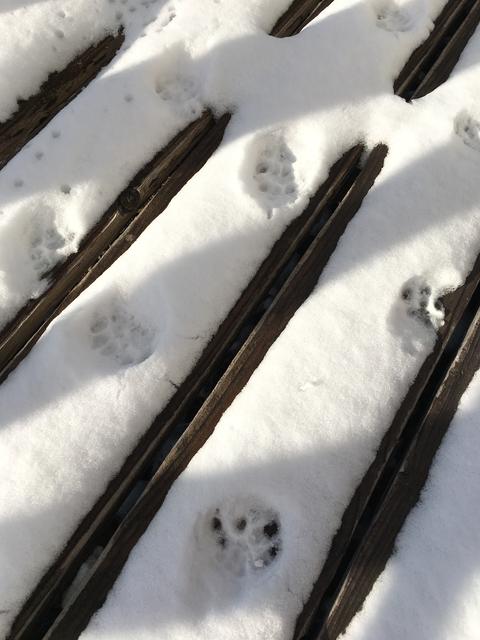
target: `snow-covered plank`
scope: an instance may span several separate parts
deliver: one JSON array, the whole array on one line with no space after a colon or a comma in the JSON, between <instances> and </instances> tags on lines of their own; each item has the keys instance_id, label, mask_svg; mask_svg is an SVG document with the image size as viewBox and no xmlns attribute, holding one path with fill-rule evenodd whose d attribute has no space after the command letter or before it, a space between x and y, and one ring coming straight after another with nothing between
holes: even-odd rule
<instances>
[{"instance_id":1,"label":"snow-covered plank","mask_svg":"<svg viewBox=\"0 0 480 640\"><path fill-rule=\"evenodd\" d=\"M0 382L12 371L30 350L54 318L84 290L134 242L145 229L168 205L171 200L208 159L220 142L229 118L225 115L216 122L211 112L207 111L204 115L186 128L137 175L129 186L117 199L83 240L79 250L45 276L51 283L48 289L36 299L30 301L0 332Z\"/></svg>"},{"instance_id":2,"label":"snow-covered plank","mask_svg":"<svg viewBox=\"0 0 480 640\"><path fill-rule=\"evenodd\" d=\"M427 470L440 441L427 440L431 430L437 430L440 439L459 400L478 365L473 353L478 344L480 291L480 257L464 285L443 298L446 322L439 331L439 337L431 354L427 358L382 441L375 458L356 491L343 517L341 526L334 539L321 573L297 623L295 638L337 638L344 630L362 603L388 558L398 531L424 482L425 465L416 465L418 457L424 459ZM431 420L438 420L439 412L447 421L438 425ZM386 492L391 485L395 488L393 496ZM404 492L399 505L398 489ZM376 557L376 563L372 563L372 554Z\"/></svg>"},{"instance_id":3,"label":"snow-covered plank","mask_svg":"<svg viewBox=\"0 0 480 640\"><path fill-rule=\"evenodd\" d=\"M331 610L319 634L307 637L335 640L345 629L363 604L364 609L343 637L347 640L367 637L374 640L382 637L422 639L433 638L475 638L478 634L478 580L468 592L454 592L459 577L456 564L460 560L461 571L476 566L478 550L478 452L478 374L473 382L471 389L467 389L480 365L480 292L477 290L477 312L454 361L439 386L434 399L420 423L399 470L385 496L352 560ZM401 532L396 556L389 561L398 535L408 518L406 530ZM455 613L446 624L442 621L444 609L452 608ZM466 389L466 402L461 404L458 416L454 417ZM385 573L368 595L388 561ZM439 455L431 472L431 465L441 445ZM399 570L404 579L396 585ZM467 602L477 603L470 611ZM469 415L472 406L476 408L474 415ZM411 512L420 497L422 502ZM461 597L462 605L455 604Z\"/></svg>"},{"instance_id":4,"label":"snow-covered plank","mask_svg":"<svg viewBox=\"0 0 480 640\"><path fill-rule=\"evenodd\" d=\"M63 70L52 73L41 87L39 93L25 100L19 101L17 110L12 117L0 124L0 169L43 128L54 118L56 114L70 102L113 58L124 41L123 31L119 31L116 35L109 35L98 43L91 46L73 60Z\"/></svg>"},{"instance_id":5,"label":"snow-covered plank","mask_svg":"<svg viewBox=\"0 0 480 640\"><path fill-rule=\"evenodd\" d=\"M4 123L11 118L22 105L38 92L52 74L60 73L59 79L65 76L62 72L78 55L96 45L108 35L114 36L121 25L117 15L118 10L114 3L107 0L43 0L39 1L9 0L2 0L0 8L0 122Z\"/></svg>"},{"instance_id":6,"label":"snow-covered plank","mask_svg":"<svg viewBox=\"0 0 480 640\"><path fill-rule=\"evenodd\" d=\"M335 0L293 0L288 10L277 21L271 31L271 35L277 37L290 37L298 33L310 22L332 3Z\"/></svg>"}]
</instances>

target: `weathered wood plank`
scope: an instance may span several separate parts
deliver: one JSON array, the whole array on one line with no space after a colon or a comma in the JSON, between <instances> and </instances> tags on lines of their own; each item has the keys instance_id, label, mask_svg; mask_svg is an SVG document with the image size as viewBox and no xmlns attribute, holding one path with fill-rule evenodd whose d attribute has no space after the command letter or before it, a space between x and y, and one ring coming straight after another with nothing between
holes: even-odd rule
<instances>
[{"instance_id":1,"label":"weathered wood plank","mask_svg":"<svg viewBox=\"0 0 480 640\"><path fill-rule=\"evenodd\" d=\"M295 312L309 296L349 222L355 214L382 167L387 150L383 144L373 150L357 178L340 205L315 237L277 295L271 306L253 330L234 359L188 427L162 463L143 493L114 534L97 563L85 587L67 609L63 611L45 636L45 640L70 640L78 637L92 615L101 605L128 557L129 553L146 529L160 507L172 484L195 454L208 439L226 409L246 384L270 347L283 330ZM163 425L154 425L163 430Z\"/></svg>"},{"instance_id":2,"label":"weathered wood plank","mask_svg":"<svg viewBox=\"0 0 480 640\"><path fill-rule=\"evenodd\" d=\"M461 55L480 22L480 2L475 0L472 5L465 19L452 35L448 39L446 45L414 92L411 98L420 98L430 93L447 80L457 63Z\"/></svg>"},{"instance_id":3,"label":"weathered wood plank","mask_svg":"<svg viewBox=\"0 0 480 640\"><path fill-rule=\"evenodd\" d=\"M316 17L334 1L332 0L295 0L285 14L279 18L272 30L271 35L278 38L289 37L298 34L304 27Z\"/></svg>"},{"instance_id":4,"label":"weathered wood plank","mask_svg":"<svg viewBox=\"0 0 480 640\"><path fill-rule=\"evenodd\" d=\"M26 100L19 100L18 109L10 119L0 124L0 170L14 156L71 101L80 93L114 57L124 41L124 33L121 31L115 35L108 36L79 55L61 71L51 74L41 87L39 93Z\"/></svg>"},{"instance_id":5,"label":"weathered wood plank","mask_svg":"<svg viewBox=\"0 0 480 640\"><path fill-rule=\"evenodd\" d=\"M401 71L394 84L394 93L408 100L426 95L442 84L449 76L453 69L470 36L468 29L463 27L465 20L469 19L469 25L476 20L477 25L476 9L479 0L449 0L435 22L434 28L425 42L420 45L413 53ZM469 17L473 9L474 17Z\"/></svg>"}]
</instances>

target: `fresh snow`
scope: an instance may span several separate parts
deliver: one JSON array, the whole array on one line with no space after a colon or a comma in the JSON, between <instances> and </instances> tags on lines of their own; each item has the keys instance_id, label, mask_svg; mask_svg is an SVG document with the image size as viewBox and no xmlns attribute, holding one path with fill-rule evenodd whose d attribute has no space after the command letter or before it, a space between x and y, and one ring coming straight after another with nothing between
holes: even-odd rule
<instances>
[{"instance_id":1,"label":"fresh snow","mask_svg":"<svg viewBox=\"0 0 480 640\"><path fill-rule=\"evenodd\" d=\"M167 402L287 224L299 214L336 159L356 142L387 143L390 151L381 175L339 244L313 295L300 309L208 441L177 482L130 559L105 606L82 637L87 638L225 638L287 638L320 569L343 512L402 399L433 344L444 313L434 305L438 296L463 282L480 248L478 73L480 38L474 37L451 79L433 94L410 105L392 94L392 82L412 51L427 35L446 0L412 0L394 3L372 0L337 0L297 37L280 41L265 35L289 3L262 0L138 5L126 30L126 44L113 63L0 173L0 299L5 321L31 296L42 291L43 262L53 263L71 251L145 161L206 107L235 112L220 148L135 244L54 322L30 354L0 388L0 611L0 637L4 637L19 607L145 430ZM162 28L140 27L142 10L153 12ZM276 521L277 533L262 538L263 527ZM216 530L210 527L214 516L222 523Z\"/></svg>"},{"instance_id":2,"label":"fresh snow","mask_svg":"<svg viewBox=\"0 0 480 640\"><path fill-rule=\"evenodd\" d=\"M457 414L437 455L419 504L410 515L397 541L396 551L365 602L363 610L355 617L342 639L347 640L403 640L407 638L411 640L477 640L480 626L480 582L478 568L478 552L480 544L480 517L478 511L480 500L480 471L478 462L480 458L480 374L477 374L463 398Z\"/></svg>"}]
</instances>

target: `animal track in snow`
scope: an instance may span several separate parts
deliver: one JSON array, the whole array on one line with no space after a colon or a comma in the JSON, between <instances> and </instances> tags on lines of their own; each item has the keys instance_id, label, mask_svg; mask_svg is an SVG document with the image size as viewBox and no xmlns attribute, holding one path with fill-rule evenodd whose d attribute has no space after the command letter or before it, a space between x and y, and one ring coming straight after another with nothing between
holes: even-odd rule
<instances>
[{"instance_id":1,"label":"animal track in snow","mask_svg":"<svg viewBox=\"0 0 480 640\"><path fill-rule=\"evenodd\" d=\"M191 78L177 74L175 77L164 82L157 81L155 90L163 102L170 105L173 111L182 113L183 115L196 117L200 115L202 111L202 105L198 97L198 88L196 82Z\"/></svg>"},{"instance_id":2,"label":"animal track in snow","mask_svg":"<svg viewBox=\"0 0 480 640\"><path fill-rule=\"evenodd\" d=\"M402 289L402 298L407 308L407 314L423 322L425 325L430 326L437 330L443 325L445 314L444 308L438 297L433 292L431 287L424 278L418 277L414 277L409 280Z\"/></svg>"},{"instance_id":3,"label":"animal track in snow","mask_svg":"<svg viewBox=\"0 0 480 640\"><path fill-rule=\"evenodd\" d=\"M115 363L125 367L141 363L153 354L154 346L154 332L150 329L143 326L129 311L121 300L114 300L101 311L95 312L89 324L90 339L93 350L98 352Z\"/></svg>"},{"instance_id":4,"label":"animal track in snow","mask_svg":"<svg viewBox=\"0 0 480 640\"><path fill-rule=\"evenodd\" d=\"M29 227L30 236L29 243L30 258L32 263L33 268L41 277L49 271L66 255L66 247L73 239L73 235L67 231L60 228L56 221L55 213L51 208L46 208L38 214Z\"/></svg>"},{"instance_id":5,"label":"animal track in snow","mask_svg":"<svg viewBox=\"0 0 480 640\"><path fill-rule=\"evenodd\" d=\"M267 567L277 560L282 549L281 526L279 516L274 510L251 498L240 498L215 507L202 516L197 523L196 538L199 552L205 556L211 567L238 577L254 574Z\"/></svg>"},{"instance_id":6,"label":"animal track in snow","mask_svg":"<svg viewBox=\"0 0 480 640\"><path fill-rule=\"evenodd\" d=\"M269 218L273 209L281 207L295 201L297 197L297 187L293 168L296 158L282 137L277 135L268 135L256 156L256 162L253 176L260 200L267 206Z\"/></svg>"},{"instance_id":7,"label":"animal track in snow","mask_svg":"<svg viewBox=\"0 0 480 640\"><path fill-rule=\"evenodd\" d=\"M166 15L161 14L158 19L159 26L156 31L159 33L169 24L173 21L176 16L176 10L170 5L167 9Z\"/></svg>"},{"instance_id":8,"label":"animal track in snow","mask_svg":"<svg viewBox=\"0 0 480 640\"><path fill-rule=\"evenodd\" d=\"M454 123L454 128L455 132L460 138L464 144L480 152L480 122L470 116L468 112L462 111L456 116Z\"/></svg>"},{"instance_id":9,"label":"animal track in snow","mask_svg":"<svg viewBox=\"0 0 480 640\"><path fill-rule=\"evenodd\" d=\"M393 2L383 6L377 13L377 26L389 32L405 32L410 30L414 27L415 23L414 17L406 7L399 7Z\"/></svg>"}]
</instances>

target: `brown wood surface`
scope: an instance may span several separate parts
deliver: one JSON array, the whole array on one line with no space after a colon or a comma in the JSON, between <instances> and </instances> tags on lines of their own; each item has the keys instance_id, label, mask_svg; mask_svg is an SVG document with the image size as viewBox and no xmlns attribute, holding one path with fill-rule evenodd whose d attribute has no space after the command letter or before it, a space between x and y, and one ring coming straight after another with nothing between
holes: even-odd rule
<instances>
[{"instance_id":1,"label":"brown wood surface","mask_svg":"<svg viewBox=\"0 0 480 640\"><path fill-rule=\"evenodd\" d=\"M427 39L413 53L401 71L394 84L394 93L408 100L426 95L442 84L449 76L471 35L466 27L462 26L467 18L469 27L474 22L478 23L477 9L479 4L479 0L449 0L445 7L436 20L434 28Z\"/></svg>"},{"instance_id":2,"label":"brown wood surface","mask_svg":"<svg viewBox=\"0 0 480 640\"><path fill-rule=\"evenodd\" d=\"M297 34L311 21L333 2L333 0L294 0L285 14L278 19L270 34L275 37L290 37Z\"/></svg>"},{"instance_id":3,"label":"brown wood surface","mask_svg":"<svg viewBox=\"0 0 480 640\"><path fill-rule=\"evenodd\" d=\"M448 79L480 21L480 0L474 0L466 18L448 40L446 45L416 89L412 97L417 98L423 97L437 88Z\"/></svg>"},{"instance_id":4,"label":"brown wood surface","mask_svg":"<svg viewBox=\"0 0 480 640\"><path fill-rule=\"evenodd\" d=\"M357 179L334 214L319 232L279 292L271 306L252 332L231 364L190 424L159 468L141 496L113 536L96 564L95 569L84 588L70 606L63 611L45 636L45 640L70 640L78 637L92 615L103 603L107 594L126 561L131 550L144 532L160 507L171 485L211 434L223 413L246 384L270 347L283 330L295 312L310 294L342 235L380 171L387 151L383 144L372 151Z\"/></svg>"},{"instance_id":5,"label":"brown wood surface","mask_svg":"<svg viewBox=\"0 0 480 640\"><path fill-rule=\"evenodd\" d=\"M0 124L0 169L43 128L72 100L77 96L84 87L89 84L108 63L112 60L124 41L124 34L122 30L117 34L108 36L98 43L90 47L76 58L61 71L53 73L41 87L39 93L26 100L19 100L17 111L5 122Z\"/></svg>"}]
</instances>

